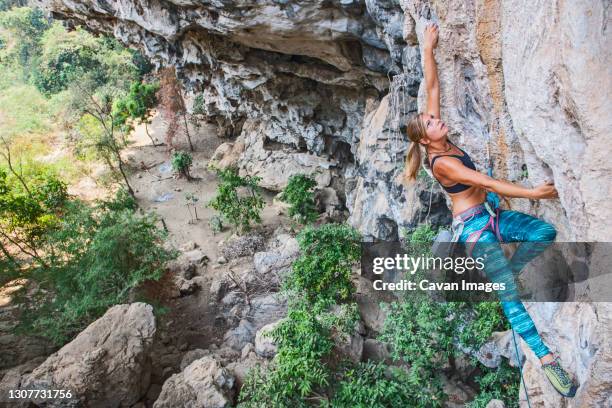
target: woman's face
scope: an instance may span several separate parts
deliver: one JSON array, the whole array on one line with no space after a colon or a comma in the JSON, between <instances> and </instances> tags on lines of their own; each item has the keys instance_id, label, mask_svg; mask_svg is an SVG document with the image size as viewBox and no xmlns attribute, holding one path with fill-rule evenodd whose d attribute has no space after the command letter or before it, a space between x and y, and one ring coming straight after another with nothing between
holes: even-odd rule
<instances>
[{"instance_id":1,"label":"woman's face","mask_svg":"<svg viewBox=\"0 0 612 408\"><path fill-rule=\"evenodd\" d=\"M426 113L421 115L421 119L426 130L427 137L429 141L433 142L441 140L447 135L449 130L445 123L440 119L436 118L432 115Z\"/></svg>"}]
</instances>

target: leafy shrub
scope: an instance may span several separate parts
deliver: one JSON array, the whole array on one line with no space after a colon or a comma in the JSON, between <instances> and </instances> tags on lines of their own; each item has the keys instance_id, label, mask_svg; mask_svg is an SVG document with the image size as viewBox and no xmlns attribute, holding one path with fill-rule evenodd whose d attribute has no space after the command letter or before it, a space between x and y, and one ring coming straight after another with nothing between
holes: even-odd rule
<instances>
[{"instance_id":1,"label":"leafy shrub","mask_svg":"<svg viewBox=\"0 0 612 408\"><path fill-rule=\"evenodd\" d=\"M504 316L500 301L488 302L469 303L456 302L457 309L461 311L463 315L462 319L463 325L458 329L459 337L459 341L465 346L477 349L486 342L494 331L503 331L511 328L509 321Z\"/></svg>"},{"instance_id":2,"label":"leafy shrub","mask_svg":"<svg viewBox=\"0 0 612 408\"><path fill-rule=\"evenodd\" d=\"M317 228L308 225L298 234L297 238L302 254L292 265L292 272L285 283L287 287L304 294L306 298L313 302L317 299L347 300L354 290L351 277L352 265L360 258L360 234L353 228L344 224L327 224Z\"/></svg>"},{"instance_id":3,"label":"leafy shrub","mask_svg":"<svg viewBox=\"0 0 612 408\"><path fill-rule=\"evenodd\" d=\"M167 235L156 226L156 218L152 215L139 216L131 209L125 193L119 193L116 199L91 207L79 201L72 201L66 204L65 213L58 227L46 237L45 247L49 255L45 259L48 267L41 267L28 273L28 277L37 282L39 289L36 293L36 301L28 301L19 331L45 336L60 344L64 343L94 320L99 317L112 305L125 302L132 288L147 280L157 280L163 275L165 262L176 256L176 252L165 249L162 245Z\"/></svg>"},{"instance_id":4,"label":"leafy shrub","mask_svg":"<svg viewBox=\"0 0 612 408\"><path fill-rule=\"evenodd\" d=\"M171 161L173 170L177 172L182 175L188 179L191 179L190 173L190 169L192 165L193 160L191 154L184 152L175 152L172 157Z\"/></svg>"},{"instance_id":5,"label":"leafy shrub","mask_svg":"<svg viewBox=\"0 0 612 408\"><path fill-rule=\"evenodd\" d=\"M116 191L115 196L112 200L104 201L99 203L100 208L114 212L125 210L130 210L135 211L137 208L137 203L135 198L129 193L127 189L123 188L120 188Z\"/></svg>"},{"instance_id":6,"label":"leafy shrub","mask_svg":"<svg viewBox=\"0 0 612 408\"><path fill-rule=\"evenodd\" d=\"M383 306L388 312L380 340L391 345L393 358L410 364L410 377L414 384L425 390L425 394L437 395L437 399L444 398L440 382L436 375L437 368L463 353L462 348L477 350L488 340L493 332L509 328L508 322L503 319L503 313L499 302L483 302L475 303L457 302L441 303L430 298L425 294L420 297L407 292L403 300ZM429 224L423 224L405 234L404 241L408 253L413 256L425 255L429 256L436 232ZM494 384L495 376L489 376L487 386L482 391L487 395L505 390L507 386L501 382ZM421 279L419 271L411 278L415 280ZM471 364L477 364L487 369L475 360L471 360Z\"/></svg>"},{"instance_id":7,"label":"leafy shrub","mask_svg":"<svg viewBox=\"0 0 612 408\"><path fill-rule=\"evenodd\" d=\"M39 253L41 241L47 233L57 226L60 220L62 207L67 199L67 188L65 184L54 176L49 174L39 173L30 179L26 180L21 176L9 174L0 167L0 236L26 256L33 257L41 261ZM8 249L3 249L4 256L8 256ZM0 241L0 246L5 247Z\"/></svg>"},{"instance_id":8,"label":"leafy shrub","mask_svg":"<svg viewBox=\"0 0 612 408\"><path fill-rule=\"evenodd\" d=\"M308 406L305 399L317 388L329 385L330 369L321 361L332 350L333 342L330 337L329 330L317 319L316 314L311 311L306 303L302 303L298 306L290 307L287 316L280 325L270 332L270 336L277 342L278 350L274 360L273 368L267 372L256 370L249 375L240 395L241 407L285 407L289 406L304 407Z\"/></svg>"},{"instance_id":9,"label":"leafy shrub","mask_svg":"<svg viewBox=\"0 0 612 408\"><path fill-rule=\"evenodd\" d=\"M315 205L314 198L314 193L312 190L316 185L316 181L307 175L301 174L297 174L290 177L287 185L281 194L279 198L290 205L289 211L289 215L298 219L300 223L305 224L315 221L318 215Z\"/></svg>"},{"instance_id":10,"label":"leafy shrub","mask_svg":"<svg viewBox=\"0 0 612 408\"><path fill-rule=\"evenodd\" d=\"M395 367L387 367L383 364L370 361L366 363L361 363L343 373L338 390L329 404L321 405L330 408L375 408L398 407L441 407L442 404L437 395L431 395L414 386L407 374L402 369Z\"/></svg>"},{"instance_id":11,"label":"leafy shrub","mask_svg":"<svg viewBox=\"0 0 612 408\"><path fill-rule=\"evenodd\" d=\"M507 408L518 408L520 379L516 369L509 366L508 362L502 358L502 363L498 369L491 369L483 368L487 372L475 379L481 390L474 400L466 404L466 408L485 408L492 399L498 399L504 401Z\"/></svg>"},{"instance_id":12,"label":"leafy shrub","mask_svg":"<svg viewBox=\"0 0 612 408\"><path fill-rule=\"evenodd\" d=\"M195 115L201 115L205 114L205 102L204 95L202 94L198 94L194 99L194 100L192 108L192 113Z\"/></svg>"},{"instance_id":13,"label":"leafy shrub","mask_svg":"<svg viewBox=\"0 0 612 408\"><path fill-rule=\"evenodd\" d=\"M302 253L299 259L294 263L292 275L285 278L293 283L286 286L286 294L289 300L287 317L269 334L277 344L278 350L270 370L265 372L259 368L251 372L240 394L241 407L285 407L290 406L303 407L310 406L313 401L325 402L323 395L336 385L331 382L333 372L327 363L334 346L333 336L346 336L353 333L359 317L355 303L336 305L335 288L327 281L336 272L340 272L339 279L343 281L338 287L344 298L354 291L350 278L350 267L359 253L356 241L357 231L345 225L326 225L316 229L307 227L298 239ZM319 253L325 242L337 244L329 247L328 253L320 253L321 259L314 257ZM305 272L310 274L308 279L296 283L296 278ZM318 261L322 272L317 275L313 269ZM320 297L317 293L317 288L324 288ZM308 270L300 268L307 265Z\"/></svg>"},{"instance_id":14,"label":"leafy shrub","mask_svg":"<svg viewBox=\"0 0 612 408\"><path fill-rule=\"evenodd\" d=\"M217 169L217 174L221 181L218 186L216 196L206 205L219 211L223 217L237 229L240 234L249 230L251 221L257 223L261 222L260 212L264 205L264 201L259 188L258 183L262 178L249 176L243 177L239 177L237 168L232 167L225 169Z\"/></svg>"},{"instance_id":15,"label":"leafy shrub","mask_svg":"<svg viewBox=\"0 0 612 408\"><path fill-rule=\"evenodd\" d=\"M215 215L210 218L209 222L209 226L211 229L214 235L217 233L222 231L223 227L223 225L221 217Z\"/></svg>"},{"instance_id":16,"label":"leafy shrub","mask_svg":"<svg viewBox=\"0 0 612 408\"><path fill-rule=\"evenodd\" d=\"M392 349L392 358L396 360L402 360L410 364L409 374L413 385L425 394L441 396L442 390L442 383L435 373L441 365L457 352L452 344L455 327L446 320L450 306L432 301L408 302L397 302L383 306L387 313L387 317L380 340L389 343Z\"/></svg>"}]
</instances>

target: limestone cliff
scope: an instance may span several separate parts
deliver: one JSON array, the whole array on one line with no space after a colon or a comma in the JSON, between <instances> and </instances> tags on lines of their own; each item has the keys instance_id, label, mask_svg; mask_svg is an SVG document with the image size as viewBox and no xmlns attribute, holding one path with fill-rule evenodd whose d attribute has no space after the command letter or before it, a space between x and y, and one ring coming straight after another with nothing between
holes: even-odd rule
<instances>
[{"instance_id":1,"label":"limestone cliff","mask_svg":"<svg viewBox=\"0 0 612 408\"><path fill-rule=\"evenodd\" d=\"M609 181L612 174L608 130L612 127L610 69L609 1L443 0L242 1L148 0L42 0L42 5L58 18L115 36L127 44L141 48L157 65L175 65L190 95L203 95L205 114L219 123L220 136L236 138L222 151L234 153L243 173L263 176L268 189L280 190L293 172L317 172L319 186L335 188L349 212L349 222L359 228L366 238L397 239L400 229L429 219L442 225L450 220L446 197L436 185L425 181L409 188L398 182L408 141L402 132L405 119L424 105L420 48L424 24L434 20L441 28L436 56L441 83L441 114L451 130L450 137L472 155L480 170L486 169L490 156L496 176L531 187L551 178L560 192L560 200L531 201L524 199L512 200L512 207L541 217L557 227L559 241L609 241L612 224ZM604 406L611 403L610 307L605 304L537 304L529 309L548 342L557 347L563 359L583 384L575 399L560 401L540 374L531 369L538 361L528 352L528 383L542 392L535 406L552 407Z\"/></svg>"}]
</instances>

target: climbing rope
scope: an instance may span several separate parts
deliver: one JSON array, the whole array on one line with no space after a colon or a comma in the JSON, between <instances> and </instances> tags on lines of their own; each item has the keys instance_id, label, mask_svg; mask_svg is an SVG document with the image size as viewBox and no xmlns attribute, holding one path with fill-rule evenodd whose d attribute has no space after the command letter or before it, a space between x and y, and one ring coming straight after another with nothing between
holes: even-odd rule
<instances>
[{"instance_id":1,"label":"climbing rope","mask_svg":"<svg viewBox=\"0 0 612 408\"><path fill-rule=\"evenodd\" d=\"M389 89L390 99L389 103L390 127L390 134L389 141L390 147L389 152L395 167L401 171L403 168L402 156L406 149L407 140L400 130L402 121L405 119L409 99L406 95L409 87L412 82L408 73L400 73L391 77L389 72L386 73L390 83ZM412 189L412 193L409 202L412 206L411 211L414 210L417 200L417 194L416 189ZM425 220L428 221L431 208L431 193L430 195L430 203ZM419 212L417 224L421 223L422 212Z\"/></svg>"},{"instance_id":2,"label":"climbing rope","mask_svg":"<svg viewBox=\"0 0 612 408\"><path fill-rule=\"evenodd\" d=\"M522 362L521 362L518 350L517 341L516 343L515 332L512 328L512 332L515 349L517 357L517 363L519 367L520 375L522 384L525 391L528 407L531 408L528 392L524 378L522 372Z\"/></svg>"}]
</instances>

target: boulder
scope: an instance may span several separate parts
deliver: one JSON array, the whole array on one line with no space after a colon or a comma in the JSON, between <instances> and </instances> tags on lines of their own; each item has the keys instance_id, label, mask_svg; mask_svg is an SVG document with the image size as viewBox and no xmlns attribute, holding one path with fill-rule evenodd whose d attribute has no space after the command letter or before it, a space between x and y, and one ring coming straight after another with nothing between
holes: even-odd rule
<instances>
[{"instance_id":1,"label":"boulder","mask_svg":"<svg viewBox=\"0 0 612 408\"><path fill-rule=\"evenodd\" d=\"M224 336L223 341L225 345L239 351L248 343L252 343L254 341L257 330L253 323L246 319L242 319L237 327L229 330Z\"/></svg>"},{"instance_id":2,"label":"boulder","mask_svg":"<svg viewBox=\"0 0 612 408\"><path fill-rule=\"evenodd\" d=\"M211 354L212 353L208 350L199 349L195 349L187 352L183 357L180 364L180 370L182 371L193 362L203 357Z\"/></svg>"},{"instance_id":3,"label":"boulder","mask_svg":"<svg viewBox=\"0 0 612 408\"><path fill-rule=\"evenodd\" d=\"M273 358L277 351L277 346L275 342L268 334L271 330L275 329L278 325L282 323L283 319L279 320L279 321L272 323L266 325L257 331L255 339L255 351L258 356L266 358Z\"/></svg>"},{"instance_id":4,"label":"boulder","mask_svg":"<svg viewBox=\"0 0 612 408\"><path fill-rule=\"evenodd\" d=\"M485 408L506 408L506 406L504 402L500 400L496 399L493 399L489 401Z\"/></svg>"},{"instance_id":5,"label":"boulder","mask_svg":"<svg viewBox=\"0 0 612 408\"><path fill-rule=\"evenodd\" d=\"M73 340L51 356L23 380L21 389L42 390L52 390L56 389L71 390L72 399L35 400L35 403L47 406L65 406L78 403L93 407L116 407L133 405L143 397L149 388L150 376L150 352L156 327L152 306L141 302L113 306L100 318L91 324Z\"/></svg>"},{"instance_id":6,"label":"boulder","mask_svg":"<svg viewBox=\"0 0 612 408\"><path fill-rule=\"evenodd\" d=\"M283 233L278 239L282 242L279 246L268 251L258 252L254 254L253 261L255 269L259 274L264 275L274 274L276 276L281 276L289 271L290 271L292 262L299 256L299 246L296 239ZM270 280L278 283L279 279L270 277Z\"/></svg>"},{"instance_id":7,"label":"boulder","mask_svg":"<svg viewBox=\"0 0 612 408\"><path fill-rule=\"evenodd\" d=\"M216 408L226 408L232 406L234 386L234 377L211 356L205 356L192 362L180 373L171 376L163 385L160 395L153 405L154 408L173 408L178 406L187 407Z\"/></svg>"},{"instance_id":8,"label":"boulder","mask_svg":"<svg viewBox=\"0 0 612 408\"><path fill-rule=\"evenodd\" d=\"M389 348L385 343L375 339L368 338L364 340L362 357L363 361L371 360L377 362L384 362L388 364L392 363Z\"/></svg>"},{"instance_id":9,"label":"boulder","mask_svg":"<svg viewBox=\"0 0 612 408\"><path fill-rule=\"evenodd\" d=\"M237 388L241 388L243 385L250 371L254 369L259 366L264 370L266 370L269 364L269 359L259 357L254 351L250 351L250 352L237 361L230 362L226 367L229 372L235 377L236 381Z\"/></svg>"},{"instance_id":10,"label":"boulder","mask_svg":"<svg viewBox=\"0 0 612 408\"><path fill-rule=\"evenodd\" d=\"M27 400L20 401L13 399L9 399L9 390L20 390L23 379L37 367L45 361L45 357L39 356L25 363L16 366L1 373L2 377L0 381L0 403L10 404L10 408L26 408L30 406L30 402Z\"/></svg>"}]
</instances>

